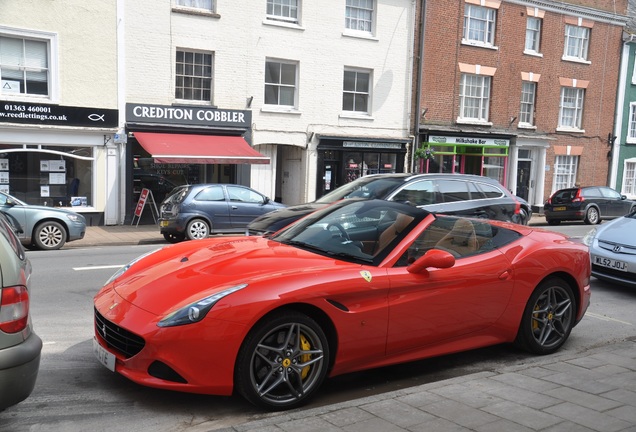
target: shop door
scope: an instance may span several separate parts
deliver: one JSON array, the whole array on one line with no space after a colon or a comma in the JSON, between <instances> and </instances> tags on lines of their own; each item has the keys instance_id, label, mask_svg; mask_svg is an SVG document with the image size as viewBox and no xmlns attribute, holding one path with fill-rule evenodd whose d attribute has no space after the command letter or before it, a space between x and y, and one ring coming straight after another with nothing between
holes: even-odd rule
<instances>
[{"instance_id":1,"label":"shop door","mask_svg":"<svg viewBox=\"0 0 636 432\"><path fill-rule=\"evenodd\" d=\"M324 195L330 192L338 187L342 185L342 184L339 178L340 168L340 162L335 161L324 162L324 166L322 178L322 192L320 196Z\"/></svg>"},{"instance_id":2,"label":"shop door","mask_svg":"<svg viewBox=\"0 0 636 432\"><path fill-rule=\"evenodd\" d=\"M517 164L516 194L518 196L522 198L527 201L529 201L531 181L530 183L531 164L532 162L528 160L519 160Z\"/></svg>"}]
</instances>

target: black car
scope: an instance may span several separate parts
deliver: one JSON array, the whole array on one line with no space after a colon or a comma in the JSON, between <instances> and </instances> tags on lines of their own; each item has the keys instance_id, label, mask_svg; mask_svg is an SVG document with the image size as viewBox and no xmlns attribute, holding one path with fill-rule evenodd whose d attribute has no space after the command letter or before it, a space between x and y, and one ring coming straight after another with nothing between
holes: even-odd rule
<instances>
[{"instance_id":1,"label":"black car","mask_svg":"<svg viewBox=\"0 0 636 432\"><path fill-rule=\"evenodd\" d=\"M523 224L527 224L532 212L527 202L519 200L497 181L487 177L463 174L378 174L361 177L336 189L328 194L313 202L287 207L258 217L247 225L247 235L267 235L279 230L298 219L316 210L343 199L352 198L381 199L405 202L432 212L507 221Z\"/></svg>"},{"instance_id":2,"label":"black car","mask_svg":"<svg viewBox=\"0 0 636 432\"><path fill-rule=\"evenodd\" d=\"M583 221L587 224L598 224L601 220L618 218L636 210L636 202L629 200L614 189L604 186L589 186L562 189L554 192L544 205L544 213L547 223L554 226L564 221Z\"/></svg>"}]
</instances>

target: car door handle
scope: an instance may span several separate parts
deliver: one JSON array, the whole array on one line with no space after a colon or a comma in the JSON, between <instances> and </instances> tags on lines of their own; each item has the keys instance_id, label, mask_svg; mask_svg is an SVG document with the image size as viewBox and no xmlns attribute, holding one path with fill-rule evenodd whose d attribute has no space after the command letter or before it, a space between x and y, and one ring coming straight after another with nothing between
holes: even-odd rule
<instances>
[{"instance_id":1,"label":"car door handle","mask_svg":"<svg viewBox=\"0 0 636 432\"><path fill-rule=\"evenodd\" d=\"M511 275L509 271L510 270L506 270L500 274L499 277L500 280L505 280L510 279Z\"/></svg>"},{"instance_id":2,"label":"car door handle","mask_svg":"<svg viewBox=\"0 0 636 432\"><path fill-rule=\"evenodd\" d=\"M238 208L238 207L233 205L230 207L234 210L237 210Z\"/></svg>"}]
</instances>

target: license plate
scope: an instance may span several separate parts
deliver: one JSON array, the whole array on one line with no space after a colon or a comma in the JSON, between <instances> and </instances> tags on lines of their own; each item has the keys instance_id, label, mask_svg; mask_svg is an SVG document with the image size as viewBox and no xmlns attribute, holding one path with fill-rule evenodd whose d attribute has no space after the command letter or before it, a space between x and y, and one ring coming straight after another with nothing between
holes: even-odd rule
<instances>
[{"instance_id":1,"label":"license plate","mask_svg":"<svg viewBox=\"0 0 636 432\"><path fill-rule=\"evenodd\" d=\"M160 221L160 227L167 227L168 225L168 221Z\"/></svg>"},{"instance_id":2,"label":"license plate","mask_svg":"<svg viewBox=\"0 0 636 432\"><path fill-rule=\"evenodd\" d=\"M564 206L560 206L558 207L554 207L553 210L556 211L565 211L566 209L566 207Z\"/></svg>"},{"instance_id":3,"label":"license plate","mask_svg":"<svg viewBox=\"0 0 636 432\"><path fill-rule=\"evenodd\" d=\"M608 258L598 256L594 256L594 263L604 267L622 271L628 271L628 266L627 262L620 261Z\"/></svg>"},{"instance_id":4,"label":"license plate","mask_svg":"<svg viewBox=\"0 0 636 432\"><path fill-rule=\"evenodd\" d=\"M114 372L115 370L115 365L116 357L101 346L97 341L95 337L93 339L93 351L95 355L102 365L103 365L108 369Z\"/></svg>"}]
</instances>

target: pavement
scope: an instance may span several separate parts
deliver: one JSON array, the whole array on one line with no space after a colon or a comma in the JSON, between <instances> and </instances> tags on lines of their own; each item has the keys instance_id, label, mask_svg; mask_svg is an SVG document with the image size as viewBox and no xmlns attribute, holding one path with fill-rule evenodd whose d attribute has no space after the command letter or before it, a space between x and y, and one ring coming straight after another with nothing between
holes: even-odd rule
<instances>
[{"instance_id":1,"label":"pavement","mask_svg":"<svg viewBox=\"0 0 636 432\"><path fill-rule=\"evenodd\" d=\"M223 432L338 432L448 431L521 432L526 431L565 432L569 431L636 432L636 331L633 338L608 341L605 345L577 351L575 346L549 356L535 357L489 370L316 408L304 408L278 413L265 413L255 420L217 430ZM89 226L84 239L68 243L65 248L98 245L166 244L156 225Z\"/></svg>"}]
</instances>

